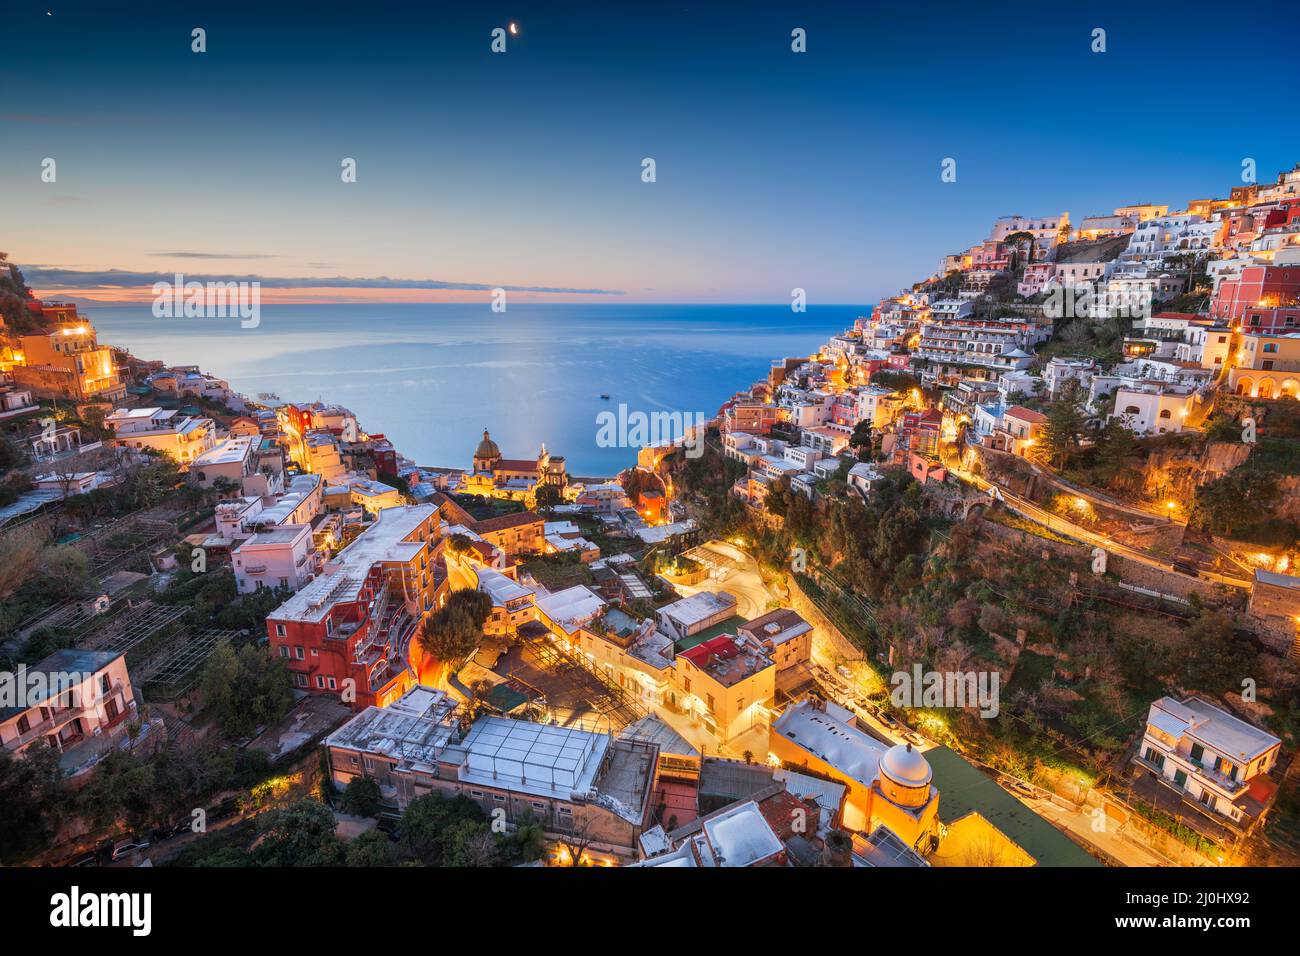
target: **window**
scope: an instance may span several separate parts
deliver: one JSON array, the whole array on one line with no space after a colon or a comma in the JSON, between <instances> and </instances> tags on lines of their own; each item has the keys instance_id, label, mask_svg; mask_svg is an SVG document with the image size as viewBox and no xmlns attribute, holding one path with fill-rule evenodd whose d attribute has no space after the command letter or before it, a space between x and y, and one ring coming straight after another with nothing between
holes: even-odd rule
<instances>
[{"instance_id":1,"label":"window","mask_svg":"<svg viewBox=\"0 0 1300 956\"><path fill-rule=\"evenodd\" d=\"M100 684L102 694L107 694L111 692L111 679L109 674L106 672L100 676Z\"/></svg>"},{"instance_id":2,"label":"window","mask_svg":"<svg viewBox=\"0 0 1300 956\"><path fill-rule=\"evenodd\" d=\"M280 657L285 658L289 658L290 654L289 649L287 645L280 645L279 650Z\"/></svg>"},{"instance_id":3,"label":"window","mask_svg":"<svg viewBox=\"0 0 1300 956\"><path fill-rule=\"evenodd\" d=\"M337 689L336 686L336 682L335 678L331 677L328 680L328 685L329 689L333 690Z\"/></svg>"},{"instance_id":4,"label":"window","mask_svg":"<svg viewBox=\"0 0 1300 956\"><path fill-rule=\"evenodd\" d=\"M1171 410L1167 409L1162 409L1159 414L1159 418L1163 419L1167 419L1171 418Z\"/></svg>"},{"instance_id":5,"label":"window","mask_svg":"<svg viewBox=\"0 0 1300 956\"><path fill-rule=\"evenodd\" d=\"M275 632L276 636L281 637L286 637L286 629L284 624L277 623L275 626Z\"/></svg>"},{"instance_id":6,"label":"window","mask_svg":"<svg viewBox=\"0 0 1300 956\"><path fill-rule=\"evenodd\" d=\"M25 734L30 728L30 722L27 714L22 714L17 721L17 728L20 734Z\"/></svg>"},{"instance_id":7,"label":"window","mask_svg":"<svg viewBox=\"0 0 1300 956\"><path fill-rule=\"evenodd\" d=\"M324 681L324 677L320 675L316 675L316 685L318 689L324 689L325 684Z\"/></svg>"},{"instance_id":8,"label":"window","mask_svg":"<svg viewBox=\"0 0 1300 956\"><path fill-rule=\"evenodd\" d=\"M1177 788L1184 789L1188 778L1188 775L1186 771L1180 769L1176 771L1173 782Z\"/></svg>"},{"instance_id":9,"label":"window","mask_svg":"<svg viewBox=\"0 0 1300 956\"><path fill-rule=\"evenodd\" d=\"M1198 763L1202 762L1204 754L1204 747L1198 743L1192 745L1190 752L1191 758Z\"/></svg>"},{"instance_id":10,"label":"window","mask_svg":"<svg viewBox=\"0 0 1300 956\"><path fill-rule=\"evenodd\" d=\"M294 650L295 650L295 659L300 660L304 660L304 648L301 646L296 646Z\"/></svg>"}]
</instances>

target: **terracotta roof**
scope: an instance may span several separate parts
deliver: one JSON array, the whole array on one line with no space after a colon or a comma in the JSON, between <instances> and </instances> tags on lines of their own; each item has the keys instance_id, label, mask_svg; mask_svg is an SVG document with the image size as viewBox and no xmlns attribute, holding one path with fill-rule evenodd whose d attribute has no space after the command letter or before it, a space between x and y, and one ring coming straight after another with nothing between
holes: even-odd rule
<instances>
[{"instance_id":1,"label":"terracotta roof","mask_svg":"<svg viewBox=\"0 0 1300 956\"><path fill-rule=\"evenodd\" d=\"M501 458L496 461L493 467L493 471L517 471L536 472L538 466L536 459L529 460L523 459L507 459Z\"/></svg>"},{"instance_id":2,"label":"terracotta roof","mask_svg":"<svg viewBox=\"0 0 1300 956\"><path fill-rule=\"evenodd\" d=\"M1004 413L1004 417L1012 417L1024 421L1032 423L1045 423L1048 419L1047 415L1022 406L1016 405L1006 409Z\"/></svg>"},{"instance_id":3,"label":"terracotta roof","mask_svg":"<svg viewBox=\"0 0 1300 956\"><path fill-rule=\"evenodd\" d=\"M530 524L544 524L543 518L535 512L524 512L502 515L491 518L475 521L471 529L478 533L499 531Z\"/></svg>"}]
</instances>

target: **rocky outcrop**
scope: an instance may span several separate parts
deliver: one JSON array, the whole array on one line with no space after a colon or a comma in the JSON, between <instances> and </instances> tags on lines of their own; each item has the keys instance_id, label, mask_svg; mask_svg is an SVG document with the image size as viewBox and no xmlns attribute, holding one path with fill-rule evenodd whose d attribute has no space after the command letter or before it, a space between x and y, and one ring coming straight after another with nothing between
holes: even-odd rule
<instances>
[{"instance_id":1,"label":"rocky outcrop","mask_svg":"<svg viewBox=\"0 0 1300 956\"><path fill-rule=\"evenodd\" d=\"M1150 500L1172 499L1187 502L1194 498L1196 488L1225 474L1244 463L1251 451L1251 446L1238 442L1208 442L1202 447L1195 445L1187 447L1161 447L1152 451L1141 470L1133 473L1133 477L1141 482L1138 493Z\"/></svg>"}]
</instances>

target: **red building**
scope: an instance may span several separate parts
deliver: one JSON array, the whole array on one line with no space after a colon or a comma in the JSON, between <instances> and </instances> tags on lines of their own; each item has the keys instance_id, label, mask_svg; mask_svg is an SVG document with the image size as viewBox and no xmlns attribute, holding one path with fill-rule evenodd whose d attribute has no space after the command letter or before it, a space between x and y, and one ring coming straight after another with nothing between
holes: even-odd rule
<instances>
[{"instance_id":1,"label":"red building","mask_svg":"<svg viewBox=\"0 0 1300 956\"><path fill-rule=\"evenodd\" d=\"M1300 306L1268 308L1261 308L1257 306L1252 306L1245 309L1240 320L1242 330L1249 332L1263 332L1282 333L1300 330Z\"/></svg>"},{"instance_id":2,"label":"red building","mask_svg":"<svg viewBox=\"0 0 1300 956\"><path fill-rule=\"evenodd\" d=\"M380 512L378 520L326 565L324 572L269 615L266 623L273 652L286 661L296 687L313 693L338 695L358 711L368 706L385 706L417 683L423 656L414 640L424 617L441 601L446 579L435 573L441 550L438 510L432 505L394 507Z\"/></svg>"},{"instance_id":3,"label":"red building","mask_svg":"<svg viewBox=\"0 0 1300 956\"><path fill-rule=\"evenodd\" d=\"M769 435L778 418L778 410L776 406L757 402L737 402L723 409L724 429L729 432L744 432L749 434L762 435Z\"/></svg>"},{"instance_id":4,"label":"red building","mask_svg":"<svg viewBox=\"0 0 1300 956\"><path fill-rule=\"evenodd\" d=\"M909 455L918 455L932 459L937 458L942 426L942 412L936 408L931 408L921 412L908 413L904 415L895 450L895 455L899 463L910 463Z\"/></svg>"},{"instance_id":5,"label":"red building","mask_svg":"<svg viewBox=\"0 0 1300 956\"><path fill-rule=\"evenodd\" d=\"M1300 264L1264 265L1245 266L1239 277L1224 278L1211 304L1211 315L1219 319L1239 320L1247 308L1274 309L1300 306Z\"/></svg>"}]
</instances>

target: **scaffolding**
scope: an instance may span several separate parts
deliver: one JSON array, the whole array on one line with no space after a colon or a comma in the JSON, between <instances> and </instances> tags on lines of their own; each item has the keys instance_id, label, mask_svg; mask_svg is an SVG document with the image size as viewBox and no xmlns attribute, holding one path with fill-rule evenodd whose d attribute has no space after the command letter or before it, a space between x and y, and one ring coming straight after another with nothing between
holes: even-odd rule
<instances>
[{"instance_id":1,"label":"scaffolding","mask_svg":"<svg viewBox=\"0 0 1300 956\"><path fill-rule=\"evenodd\" d=\"M189 688L197 678L197 672L219 646L227 644L240 633L235 631L206 628L187 632L149 659L139 671L139 682L150 687L152 697L163 699L174 698Z\"/></svg>"},{"instance_id":2,"label":"scaffolding","mask_svg":"<svg viewBox=\"0 0 1300 956\"><path fill-rule=\"evenodd\" d=\"M105 617L103 625L93 625L88 631L86 639L80 645L87 649L126 653L166 629L188 613L188 607L158 604L148 599L137 603L128 602L125 610Z\"/></svg>"}]
</instances>

